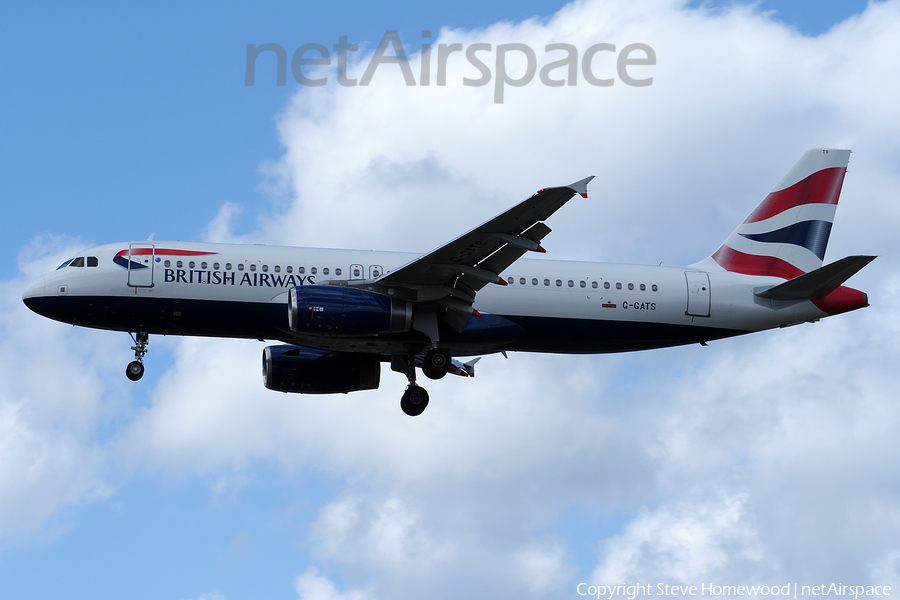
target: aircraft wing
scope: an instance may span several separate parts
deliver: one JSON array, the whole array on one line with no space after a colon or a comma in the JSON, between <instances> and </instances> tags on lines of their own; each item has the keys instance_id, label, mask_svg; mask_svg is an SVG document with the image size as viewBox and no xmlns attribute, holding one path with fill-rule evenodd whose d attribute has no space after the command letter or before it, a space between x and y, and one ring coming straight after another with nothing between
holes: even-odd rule
<instances>
[{"instance_id":1,"label":"aircraft wing","mask_svg":"<svg viewBox=\"0 0 900 600\"><path fill-rule=\"evenodd\" d=\"M545 252L539 243L551 230L543 222L576 194L587 197L587 185L594 177L590 176L567 186L542 189L524 201L444 245L382 276L376 283L386 287L399 287L415 290L415 300L421 302L436 302L446 309L458 313L455 317L449 315L442 319L461 331L465 318L472 313L475 293L489 283L507 285L499 274L527 251Z\"/></svg>"}]
</instances>

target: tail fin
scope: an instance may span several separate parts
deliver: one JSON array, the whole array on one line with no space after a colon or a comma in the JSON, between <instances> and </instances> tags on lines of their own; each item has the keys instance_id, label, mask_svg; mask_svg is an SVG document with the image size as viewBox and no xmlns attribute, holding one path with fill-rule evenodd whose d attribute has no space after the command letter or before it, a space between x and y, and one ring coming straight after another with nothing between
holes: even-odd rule
<instances>
[{"instance_id":1,"label":"tail fin","mask_svg":"<svg viewBox=\"0 0 900 600\"><path fill-rule=\"evenodd\" d=\"M699 264L708 268L720 267L728 271L752 275L774 276L791 279L822 266L851 150L827 149L814 149L808 151L737 229L729 236L718 250Z\"/></svg>"}]
</instances>

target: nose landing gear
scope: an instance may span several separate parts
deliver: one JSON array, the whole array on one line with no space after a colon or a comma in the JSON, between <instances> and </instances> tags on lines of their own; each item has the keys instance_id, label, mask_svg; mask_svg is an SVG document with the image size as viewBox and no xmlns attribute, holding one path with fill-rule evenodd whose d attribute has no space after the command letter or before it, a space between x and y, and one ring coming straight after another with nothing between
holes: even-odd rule
<instances>
[{"instance_id":1,"label":"nose landing gear","mask_svg":"<svg viewBox=\"0 0 900 600\"><path fill-rule=\"evenodd\" d=\"M130 381L137 381L141 379L144 373L144 366L142 362L144 355L148 352L147 347L149 344L149 335L147 331L139 330L136 335L131 335L135 345L130 348L135 351L135 360L129 363L126 369L126 375Z\"/></svg>"}]
</instances>

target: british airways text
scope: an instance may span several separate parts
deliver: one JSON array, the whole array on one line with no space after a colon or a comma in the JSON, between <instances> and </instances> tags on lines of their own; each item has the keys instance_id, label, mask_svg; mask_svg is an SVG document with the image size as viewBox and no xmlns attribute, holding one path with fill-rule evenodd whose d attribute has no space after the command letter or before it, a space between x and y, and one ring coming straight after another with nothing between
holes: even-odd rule
<instances>
[{"instance_id":1,"label":"british airways text","mask_svg":"<svg viewBox=\"0 0 900 600\"><path fill-rule=\"evenodd\" d=\"M280 275L265 273L238 273L230 271L188 270L165 268L164 273L164 282L169 283L175 283L244 286L262 287L261 286L284 288L315 284L315 275L304 276L289 274Z\"/></svg>"}]
</instances>

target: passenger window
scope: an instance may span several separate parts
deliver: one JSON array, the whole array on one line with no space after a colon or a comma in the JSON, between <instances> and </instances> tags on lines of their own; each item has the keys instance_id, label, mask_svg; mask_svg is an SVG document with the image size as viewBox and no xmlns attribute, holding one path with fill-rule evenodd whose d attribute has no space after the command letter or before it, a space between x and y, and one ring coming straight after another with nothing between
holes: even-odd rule
<instances>
[{"instance_id":1,"label":"passenger window","mask_svg":"<svg viewBox=\"0 0 900 600\"><path fill-rule=\"evenodd\" d=\"M277 264L274 268L274 272L279 273L281 271L281 267L278 265Z\"/></svg>"},{"instance_id":2,"label":"passenger window","mask_svg":"<svg viewBox=\"0 0 900 600\"><path fill-rule=\"evenodd\" d=\"M634 290L634 285L632 283L628 283L628 290Z\"/></svg>"},{"instance_id":3,"label":"passenger window","mask_svg":"<svg viewBox=\"0 0 900 600\"><path fill-rule=\"evenodd\" d=\"M545 278L543 282L545 286L549 286L550 284L550 280Z\"/></svg>"},{"instance_id":4,"label":"passenger window","mask_svg":"<svg viewBox=\"0 0 900 600\"><path fill-rule=\"evenodd\" d=\"M597 281L593 281L592 284L592 288L597 289L598 287L598 283Z\"/></svg>"},{"instance_id":5,"label":"passenger window","mask_svg":"<svg viewBox=\"0 0 900 600\"><path fill-rule=\"evenodd\" d=\"M305 267L302 267L302 266L298 268L298 273L300 274L304 274L305 272Z\"/></svg>"},{"instance_id":6,"label":"passenger window","mask_svg":"<svg viewBox=\"0 0 900 600\"><path fill-rule=\"evenodd\" d=\"M244 264L242 263L238 263L237 267L238 271L244 271Z\"/></svg>"},{"instance_id":7,"label":"passenger window","mask_svg":"<svg viewBox=\"0 0 900 600\"><path fill-rule=\"evenodd\" d=\"M656 292L657 290L658 292L658 286L655 284L654 283L651 287L652 291Z\"/></svg>"},{"instance_id":8,"label":"passenger window","mask_svg":"<svg viewBox=\"0 0 900 600\"><path fill-rule=\"evenodd\" d=\"M538 279L536 278L532 278L532 285L538 285Z\"/></svg>"},{"instance_id":9,"label":"passenger window","mask_svg":"<svg viewBox=\"0 0 900 600\"><path fill-rule=\"evenodd\" d=\"M201 268L202 270L206 270L208 269L208 265L207 262L203 261L201 264Z\"/></svg>"},{"instance_id":10,"label":"passenger window","mask_svg":"<svg viewBox=\"0 0 900 600\"><path fill-rule=\"evenodd\" d=\"M168 259L164 261L164 266L167 268L171 267L171 261Z\"/></svg>"},{"instance_id":11,"label":"passenger window","mask_svg":"<svg viewBox=\"0 0 900 600\"><path fill-rule=\"evenodd\" d=\"M249 267L252 272L255 272L256 270L256 264L251 263Z\"/></svg>"},{"instance_id":12,"label":"passenger window","mask_svg":"<svg viewBox=\"0 0 900 600\"><path fill-rule=\"evenodd\" d=\"M329 268L323 268L323 275L329 275Z\"/></svg>"},{"instance_id":13,"label":"passenger window","mask_svg":"<svg viewBox=\"0 0 900 600\"><path fill-rule=\"evenodd\" d=\"M361 277L361 272L359 268L354 268L352 272L354 278L358 278Z\"/></svg>"},{"instance_id":14,"label":"passenger window","mask_svg":"<svg viewBox=\"0 0 900 600\"><path fill-rule=\"evenodd\" d=\"M568 287L574 287L574 283L573 280L568 280Z\"/></svg>"},{"instance_id":15,"label":"passenger window","mask_svg":"<svg viewBox=\"0 0 900 600\"><path fill-rule=\"evenodd\" d=\"M216 262L213 265L213 270L217 270L216 271L220 269L220 263Z\"/></svg>"},{"instance_id":16,"label":"passenger window","mask_svg":"<svg viewBox=\"0 0 900 600\"><path fill-rule=\"evenodd\" d=\"M291 273L293 272L293 267L291 266L287 266L286 268L286 272L290 274Z\"/></svg>"},{"instance_id":17,"label":"passenger window","mask_svg":"<svg viewBox=\"0 0 900 600\"><path fill-rule=\"evenodd\" d=\"M561 287L562 285L562 281L559 279L556 280L556 285L557 287Z\"/></svg>"},{"instance_id":18,"label":"passenger window","mask_svg":"<svg viewBox=\"0 0 900 600\"><path fill-rule=\"evenodd\" d=\"M342 274L342 270L340 268L336 268L335 270L335 274L336 276L340 276Z\"/></svg>"},{"instance_id":19,"label":"passenger window","mask_svg":"<svg viewBox=\"0 0 900 600\"><path fill-rule=\"evenodd\" d=\"M316 267L312 267L310 270L311 275L312 274L316 274L317 273L317 269Z\"/></svg>"},{"instance_id":20,"label":"passenger window","mask_svg":"<svg viewBox=\"0 0 900 600\"><path fill-rule=\"evenodd\" d=\"M580 285L581 288L585 288L586 286L586 282L583 280L581 280L579 285Z\"/></svg>"},{"instance_id":21,"label":"passenger window","mask_svg":"<svg viewBox=\"0 0 900 600\"><path fill-rule=\"evenodd\" d=\"M642 291L646 291L646 287L645 284L640 284L640 290Z\"/></svg>"},{"instance_id":22,"label":"passenger window","mask_svg":"<svg viewBox=\"0 0 900 600\"><path fill-rule=\"evenodd\" d=\"M232 264L230 263L226 263L225 268L228 271L232 270Z\"/></svg>"},{"instance_id":23,"label":"passenger window","mask_svg":"<svg viewBox=\"0 0 900 600\"><path fill-rule=\"evenodd\" d=\"M189 264L189 269L195 269L195 263L194 261L190 261Z\"/></svg>"},{"instance_id":24,"label":"passenger window","mask_svg":"<svg viewBox=\"0 0 900 600\"><path fill-rule=\"evenodd\" d=\"M99 263L97 257L87 257L87 266L90 267L97 267Z\"/></svg>"},{"instance_id":25,"label":"passenger window","mask_svg":"<svg viewBox=\"0 0 900 600\"><path fill-rule=\"evenodd\" d=\"M616 288L617 290L621 290L622 288L622 284L619 282L616 283Z\"/></svg>"},{"instance_id":26,"label":"passenger window","mask_svg":"<svg viewBox=\"0 0 900 600\"><path fill-rule=\"evenodd\" d=\"M526 283L526 279L524 277L520 277L519 282L522 286L523 285Z\"/></svg>"},{"instance_id":27,"label":"passenger window","mask_svg":"<svg viewBox=\"0 0 900 600\"><path fill-rule=\"evenodd\" d=\"M608 282L604 282L604 289L610 289L610 283Z\"/></svg>"},{"instance_id":28,"label":"passenger window","mask_svg":"<svg viewBox=\"0 0 900 600\"><path fill-rule=\"evenodd\" d=\"M262 271L264 272L268 272L268 265L262 265Z\"/></svg>"}]
</instances>

